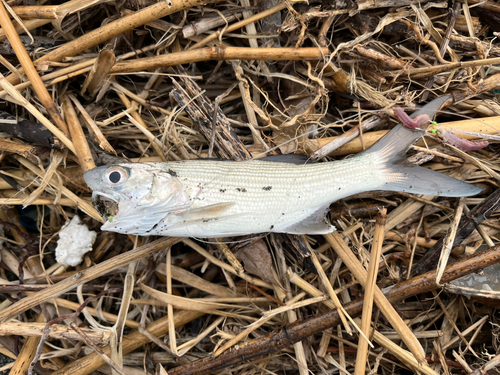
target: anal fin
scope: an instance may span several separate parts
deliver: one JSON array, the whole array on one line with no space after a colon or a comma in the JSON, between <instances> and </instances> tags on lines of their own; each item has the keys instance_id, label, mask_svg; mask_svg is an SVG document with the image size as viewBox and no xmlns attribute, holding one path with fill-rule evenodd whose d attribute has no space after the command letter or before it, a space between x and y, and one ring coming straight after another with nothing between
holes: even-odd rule
<instances>
[{"instance_id":1,"label":"anal fin","mask_svg":"<svg viewBox=\"0 0 500 375\"><path fill-rule=\"evenodd\" d=\"M311 210L311 213L303 219L284 228L279 228L279 231L282 232L292 234L308 234L315 235L326 234L331 233L336 230L335 226L330 224L325 217L325 214L329 207L329 203L327 206L321 206L320 208Z\"/></svg>"}]
</instances>

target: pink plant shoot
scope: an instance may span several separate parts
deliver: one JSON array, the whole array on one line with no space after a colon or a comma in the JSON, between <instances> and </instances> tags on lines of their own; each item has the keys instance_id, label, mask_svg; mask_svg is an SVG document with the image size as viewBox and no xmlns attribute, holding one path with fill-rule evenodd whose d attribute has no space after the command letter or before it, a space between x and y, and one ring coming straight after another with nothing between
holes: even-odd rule
<instances>
[{"instance_id":1,"label":"pink plant shoot","mask_svg":"<svg viewBox=\"0 0 500 375\"><path fill-rule=\"evenodd\" d=\"M483 149L490 144L486 141L471 141L461 137L455 134L450 131L443 129L438 129L438 133L446 144L454 146L463 151L471 151Z\"/></svg>"},{"instance_id":2,"label":"pink plant shoot","mask_svg":"<svg viewBox=\"0 0 500 375\"><path fill-rule=\"evenodd\" d=\"M414 118L410 118L408 114L401 108L397 107L393 109L396 116L401 122L405 127L414 129L420 126L429 122L430 122L430 120L429 116L425 114L419 115Z\"/></svg>"}]
</instances>

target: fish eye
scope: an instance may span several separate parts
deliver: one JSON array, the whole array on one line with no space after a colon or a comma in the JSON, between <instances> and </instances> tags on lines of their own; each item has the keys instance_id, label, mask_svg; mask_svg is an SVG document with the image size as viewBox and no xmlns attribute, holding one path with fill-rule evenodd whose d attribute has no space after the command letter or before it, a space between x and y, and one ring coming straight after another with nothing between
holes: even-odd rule
<instances>
[{"instance_id":1,"label":"fish eye","mask_svg":"<svg viewBox=\"0 0 500 375\"><path fill-rule=\"evenodd\" d=\"M120 184L124 182L128 179L129 175L128 171L126 169L119 167L111 167L106 170L105 175L105 179L112 185L116 185Z\"/></svg>"}]
</instances>

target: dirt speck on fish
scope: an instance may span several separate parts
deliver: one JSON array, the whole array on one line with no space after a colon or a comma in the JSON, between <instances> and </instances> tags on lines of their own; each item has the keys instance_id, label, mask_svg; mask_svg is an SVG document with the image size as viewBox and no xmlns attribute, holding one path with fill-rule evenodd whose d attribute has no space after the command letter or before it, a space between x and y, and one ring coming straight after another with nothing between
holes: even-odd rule
<instances>
[{"instance_id":1,"label":"dirt speck on fish","mask_svg":"<svg viewBox=\"0 0 500 375\"><path fill-rule=\"evenodd\" d=\"M93 191L93 204L107 220L101 230L138 235L155 235L210 238L273 232L300 234L324 234L333 232L336 228L326 221L325 214L332 202L361 192L377 190L399 191L419 194L448 196L452 197L477 195L482 190L477 187L425 168L413 165L406 161L405 154L409 146L422 136L422 132L398 125L371 148L351 158L339 161L311 164L295 164L276 161L269 162L258 160L239 162L207 160L191 160L162 163L127 163L99 167L86 172L84 176L87 183Z\"/></svg>"}]
</instances>

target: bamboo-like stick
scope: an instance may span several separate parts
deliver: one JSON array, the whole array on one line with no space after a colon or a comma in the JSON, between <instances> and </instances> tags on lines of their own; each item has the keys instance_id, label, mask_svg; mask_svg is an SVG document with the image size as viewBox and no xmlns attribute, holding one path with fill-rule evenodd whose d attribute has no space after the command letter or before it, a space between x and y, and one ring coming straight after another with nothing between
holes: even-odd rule
<instances>
[{"instance_id":1,"label":"bamboo-like stick","mask_svg":"<svg viewBox=\"0 0 500 375\"><path fill-rule=\"evenodd\" d=\"M387 209L383 208L379 213L376 220L376 224L368 270L367 281L365 288L365 292L362 316L361 321L361 329L365 336L369 336L370 330L374 296L374 290L376 286L376 282L379 266L379 261L382 250L382 246L384 240L385 224ZM367 358L368 356L368 346L369 342L363 336L359 336L358 351L356 356L355 375L361 375L365 374Z\"/></svg>"},{"instance_id":2,"label":"bamboo-like stick","mask_svg":"<svg viewBox=\"0 0 500 375\"><path fill-rule=\"evenodd\" d=\"M379 288L375 287L374 292L374 296L376 304L384 315L390 322L393 327L398 333L407 346L419 363L425 364L425 352L420 343L416 338L397 312L387 299ZM346 265L361 285L366 287L367 283L367 272L348 246L347 246L342 236L337 232L323 236L341 258Z\"/></svg>"},{"instance_id":3,"label":"bamboo-like stick","mask_svg":"<svg viewBox=\"0 0 500 375\"><path fill-rule=\"evenodd\" d=\"M83 172L85 172L96 167L91 152L90 148L88 144L82 128L75 111L68 96L64 96L62 99L62 107L65 114L73 142L75 146L78 159Z\"/></svg>"},{"instance_id":4,"label":"bamboo-like stick","mask_svg":"<svg viewBox=\"0 0 500 375\"><path fill-rule=\"evenodd\" d=\"M69 136L68 128L52 98L42 81L18 34L14 27L3 2L0 2L0 24L5 32L10 44L26 73L42 103L60 130L67 136Z\"/></svg>"},{"instance_id":5,"label":"bamboo-like stick","mask_svg":"<svg viewBox=\"0 0 500 375\"><path fill-rule=\"evenodd\" d=\"M11 9L22 19L45 19L49 20L61 18L65 15L57 13L58 5L39 6L15 6Z\"/></svg>"},{"instance_id":6,"label":"bamboo-like stick","mask_svg":"<svg viewBox=\"0 0 500 375\"><path fill-rule=\"evenodd\" d=\"M127 31L141 26L149 22L180 11L208 3L210 0L169 0L168 2L159 2L130 15L122 17L114 21L104 25L74 40L67 43L36 60L35 63L46 61L61 61L64 57L73 56L79 53L106 41ZM17 77L13 76L9 76L9 82L14 83L18 83ZM221 1L219 0L211 0L212 3Z\"/></svg>"},{"instance_id":7,"label":"bamboo-like stick","mask_svg":"<svg viewBox=\"0 0 500 375\"><path fill-rule=\"evenodd\" d=\"M329 53L327 47L311 48L257 48L235 47L223 47L215 46L201 49L191 50L138 59L116 63L111 70L111 74L116 73L127 73L144 71L189 63L213 60L271 60L276 61L287 60L297 60L320 59Z\"/></svg>"},{"instance_id":8,"label":"bamboo-like stick","mask_svg":"<svg viewBox=\"0 0 500 375\"><path fill-rule=\"evenodd\" d=\"M455 129L462 130L490 135L496 135L500 134L500 116L496 116L485 118L464 120L451 122L439 123L437 127L451 130ZM346 144L331 152L328 156L343 156L356 153L363 151L362 144L359 137L352 140ZM303 147L309 152L313 152L321 148L338 137L328 137L314 140L303 138ZM372 145L386 134L388 133L388 130L382 130L362 134L366 149ZM477 139L478 137L460 133L460 136L467 139ZM425 145L421 140L417 145L421 146Z\"/></svg>"},{"instance_id":9,"label":"bamboo-like stick","mask_svg":"<svg viewBox=\"0 0 500 375\"><path fill-rule=\"evenodd\" d=\"M41 337L43 333L43 330L46 324L42 322L5 322L0 324L0 336L15 335L31 337ZM61 324L54 324L50 326L49 333L49 337L56 339L66 339L82 341L83 339L68 326ZM83 330L90 339L96 343L101 344L107 344L111 333L108 331L97 331L91 328L82 328Z\"/></svg>"}]
</instances>

